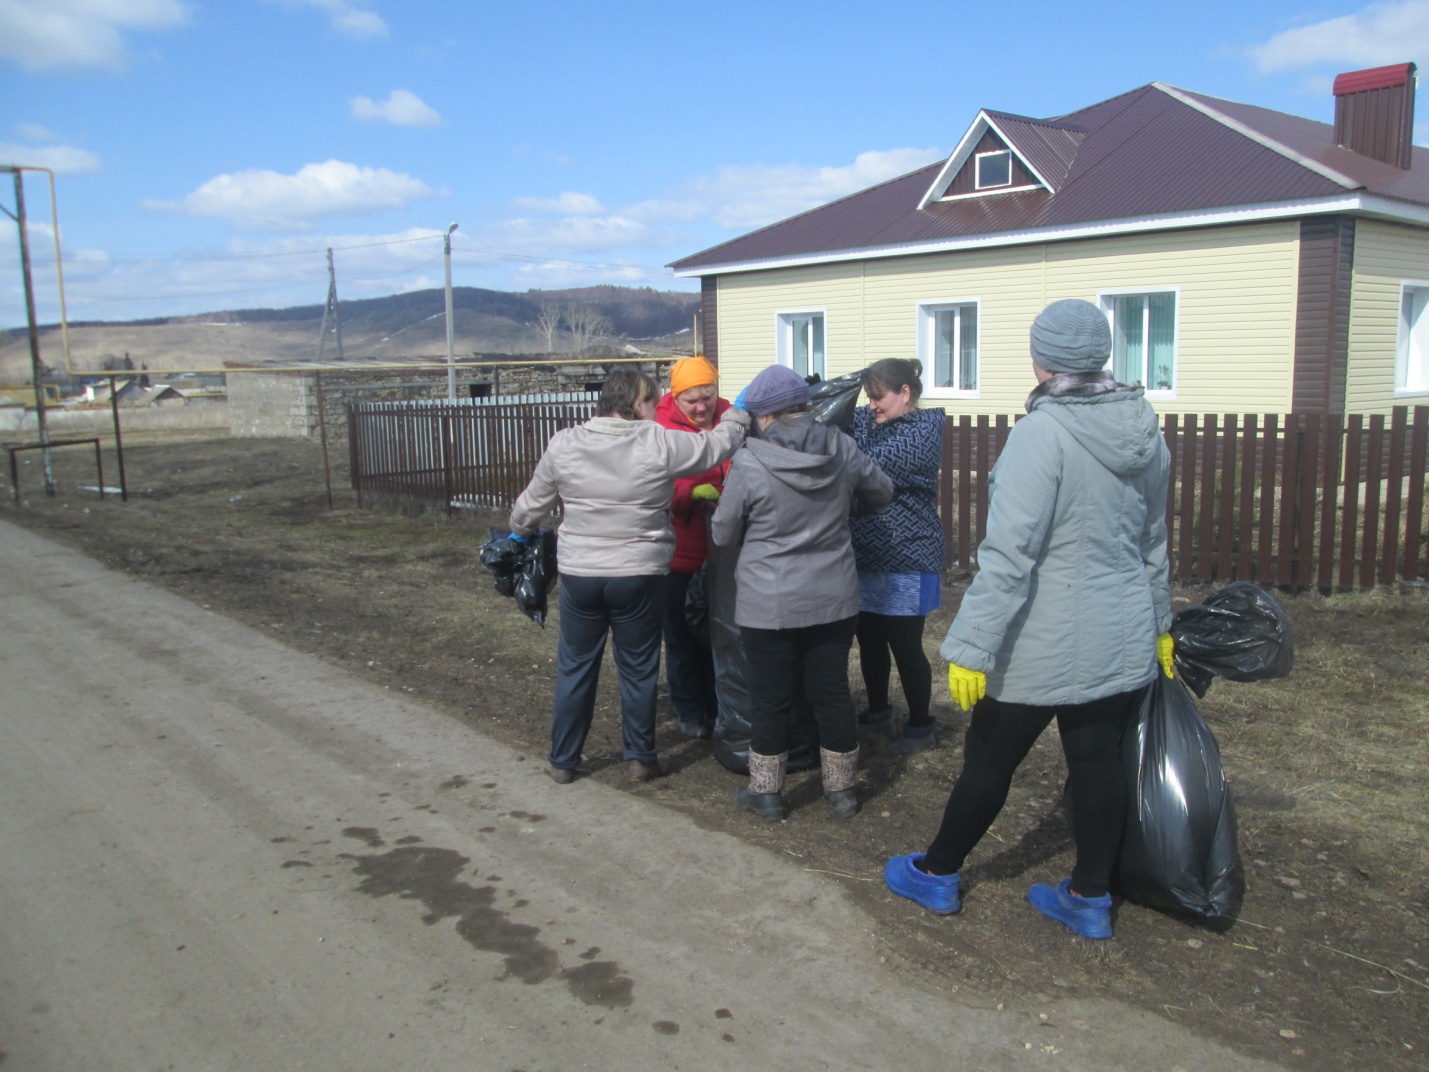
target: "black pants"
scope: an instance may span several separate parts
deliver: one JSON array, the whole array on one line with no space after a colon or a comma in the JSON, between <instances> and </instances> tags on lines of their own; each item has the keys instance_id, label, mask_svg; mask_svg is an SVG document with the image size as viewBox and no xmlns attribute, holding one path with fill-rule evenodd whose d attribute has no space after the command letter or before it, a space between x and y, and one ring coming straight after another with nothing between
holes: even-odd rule
<instances>
[{"instance_id":1,"label":"black pants","mask_svg":"<svg viewBox=\"0 0 1429 1072\"><path fill-rule=\"evenodd\" d=\"M665 577L664 622L663 626L666 656L666 675L671 701L682 724L692 724L712 729L717 715L714 669L711 647L700 642L690 631L685 611L685 601L692 574L672 572Z\"/></svg>"},{"instance_id":2,"label":"black pants","mask_svg":"<svg viewBox=\"0 0 1429 1072\"><path fill-rule=\"evenodd\" d=\"M664 576L586 577L561 574L559 590L560 624L550 760L552 767L575 770L592 723L602 657L608 634L613 635L622 706L623 759L656 762L656 695L658 682Z\"/></svg>"},{"instance_id":3,"label":"black pants","mask_svg":"<svg viewBox=\"0 0 1429 1072\"><path fill-rule=\"evenodd\" d=\"M820 747L835 752L850 752L857 746L856 718L848 681L848 659L857 624L856 616L829 623L795 629L775 630L740 628L748 662L748 676L751 699L751 751L761 755L778 755L788 751L794 698L798 673L802 669L802 687L819 729Z\"/></svg>"},{"instance_id":4,"label":"black pants","mask_svg":"<svg viewBox=\"0 0 1429 1072\"><path fill-rule=\"evenodd\" d=\"M869 712L877 711L889 707L889 683L892 663L896 661L909 711L908 728L916 730L931 726L930 706L932 677L931 668L922 645L925 616L896 616L860 611L857 629L861 669L867 693Z\"/></svg>"},{"instance_id":5,"label":"black pants","mask_svg":"<svg viewBox=\"0 0 1429 1072\"><path fill-rule=\"evenodd\" d=\"M1106 895L1124 829L1128 795L1121 759L1122 738L1138 711L1144 688L1077 705L1060 707L1002 703L988 696L975 706L966 736L964 764L947 803L941 827L927 852L924 867L933 874L948 874L961 870L965 858L995 820L1006 801L1012 776L1048 724L1056 717L1067 764L1077 856L1072 875L1072 890L1085 897Z\"/></svg>"}]
</instances>

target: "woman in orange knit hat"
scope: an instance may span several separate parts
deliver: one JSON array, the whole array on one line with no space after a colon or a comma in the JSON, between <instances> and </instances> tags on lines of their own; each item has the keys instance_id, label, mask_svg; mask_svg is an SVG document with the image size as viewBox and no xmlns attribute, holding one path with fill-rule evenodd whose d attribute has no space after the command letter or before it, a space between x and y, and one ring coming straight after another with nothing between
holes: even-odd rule
<instances>
[{"instance_id":1,"label":"woman in orange knit hat","mask_svg":"<svg viewBox=\"0 0 1429 1072\"><path fill-rule=\"evenodd\" d=\"M707 513L718 503L729 462L702 473L675 480L671 512L677 547L666 579L664 627L667 684L684 735L703 738L711 736L717 713L714 670L711 649L691 633L685 615L685 599L690 582L707 557ZM711 430L731 403L718 396L718 370L706 358L697 356L676 361L671 368L670 391L660 399L655 420L665 428L695 432Z\"/></svg>"}]
</instances>

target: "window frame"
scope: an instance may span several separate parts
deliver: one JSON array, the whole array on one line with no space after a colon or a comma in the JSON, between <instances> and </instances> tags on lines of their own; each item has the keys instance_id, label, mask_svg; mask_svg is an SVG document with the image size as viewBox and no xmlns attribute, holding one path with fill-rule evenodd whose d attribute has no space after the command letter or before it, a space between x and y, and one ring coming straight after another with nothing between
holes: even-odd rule
<instances>
[{"instance_id":1,"label":"window frame","mask_svg":"<svg viewBox=\"0 0 1429 1072\"><path fill-rule=\"evenodd\" d=\"M1182 298L1180 285L1155 284L1103 290L1098 292L1098 306L1107 318L1113 341L1113 351L1103 369L1113 370L1115 365L1115 299L1137 296L1147 297L1168 294L1174 298L1174 321L1172 335L1172 387L1168 389L1155 388L1146 384L1147 363L1149 359L1149 346L1143 346L1142 385L1149 400L1175 400L1179 389L1180 377L1180 334L1182 323ZM1149 303L1144 304L1143 339L1149 338Z\"/></svg>"},{"instance_id":2,"label":"window frame","mask_svg":"<svg viewBox=\"0 0 1429 1072\"><path fill-rule=\"evenodd\" d=\"M1419 397L1429 394L1429 281L1407 280L1401 282L1398 291L1399 298L1396 319L1395 365L1393 391L1394 397ZM1422 291L1424 306L1417 320L1423 321L1418 330L1421 341L1420 373L1418 386L1408 386L1413 327L1407 320L1404 311L1406 296Z\"/></svg>"},{"instance_id":3,"label":"window frame","mask_svg":"<svg viewBox=\"0 0 1429 1072\"><path fill-rule=\"evenodd\" d=\"M1010 149L1003 149L986 151L974 154L974 187L976 191L1005 189L1014 185L1013 155ZM990 183L983 183L982 178L982 171L983 161L994 156L1003 156L1007 158L1007 178L1006 182Z\"/></svg>"},{"instance_id":4,"label":"window frame","mask_svg":"<svg viewBox=\"0 0 1429 1072\"><path fill-rule=\"evenodd\" d=\"M917 356L923 367L923 397L931 399L977 399L981 397L982 373L982 349L981 340L983 317L980 298L973 297L918 300L915 304L917 323ZM934 382L936 371L936 348L937 312L972 307L977 319L976 340L977 386L973 388L939 385ZM957 378L961 380L961 360L955 364ZM961 340L961 318L960 316L957 339Z\"/></svg>"},{"instance_id":5,"label":"window frame","mask_svg":"<svg viewBox=\"0 0 1429 1072\"><path fill-rule=\"evenodd\" d=\"M822 379L828 379L829 357L829 319L826 307L799 307L775 310L775 347L776 363L793 369L793 319L803 317L819 317L823 323L823 356L821 369L810 368L806 375L818 372Z\"/></svg>"}]
</instances>

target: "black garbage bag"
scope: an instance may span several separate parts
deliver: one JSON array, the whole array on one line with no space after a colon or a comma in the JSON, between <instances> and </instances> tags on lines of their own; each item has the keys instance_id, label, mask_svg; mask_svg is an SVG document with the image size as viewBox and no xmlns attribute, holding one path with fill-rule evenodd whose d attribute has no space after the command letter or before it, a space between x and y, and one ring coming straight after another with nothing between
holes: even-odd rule
<instances>
[{"instance_id":1,"label":"black garbage bag","mask_svg":"<svg viewBox=\"0 0 1429 1072\"><path fill-rule=\"evenodd\" d=\"M492 572L496 590L503 595L513 596L522 612L543 627L548 611L548 594L558 575L555 531L548 528L540 529L536 535L523 542L514 539L508 529L490 528L488 540L479 551L480 562Z\"/></svg>"},{"instance_id":2,"label":"black garbage bag","mask_svg":"<svg viewBox=\"0 0 1429 1072\"><path fill-rule=\"evenodd\" d=\"M698 642L707 647L711 645L710 614L710 605L708 585L708 565L704 562L692 577L686 591L684 607L685 620L690 632Z\"/></svg>"},{"instance_id":3,"label":"black garbage bag","mask_svg":"<svg viewBox=\"0 0 1429 1072\"><path fill-rule=\"evenodd\" d=\"M810 405L814 420L818 423L836 427L846 432L850 431L854 412L867 370L860 371L820 381L811 387Z\"/></svg>"},{"instance_id":4,"label":"black garbage bag","mask_svg":"<svg viewBox=\"0 0 1429 1072\"><path fill-rule=\"evenodd\" d=\"M1236 582L1214 593L1201 604L1185 608L1175 616L1171 631L1175 644L1175 662L1179 678L1199 697L1204 697L1214 677L1245 682L1288 676L1294 664L1293 641L1290 624L1282 609L1270 594L1250 582Z\"/></svg>"},{"instance_id":5,"label":"black garbage bag","mask_svg":"<svg viewBox=\"0 0 1429 1072\"><path fill-rule=\"evenodd\" d=\"M543 628L548 612L548 593L555 583L558 575L555 531L543 527L530 541L526 555L516 582L514 594L518 606L522 612Z\"/></svg>"},{"instance_id":6,"label":"black garbage bag","mask_svg":"<svg viewBox=\"0 0 1429 1072\"><path fill-rule=\"evenodd\" d=\"M1126 899L1188 917L1217 929L1231 926L1244 898L1245 876L1237 845L1236 813L1215 740L1185 685L1158 672L1144 699L1134 733L1128 733L1123 758L1132 779L1126 829L1114 884Z\"/></svg>"},{"instance_id":7,"label":"black garbage bag","mask_svg":"<svg viewBox=\"0 0 1429 1072\"><path fill-rule=\"evenodd\" d=\"M747 661L739 628L735 623L736 566L739 550L711 545L705 566L709 632L715 671L717 714L712 743L714 756L723 767L740 774L747 774L751 732ZM810 769L818 764L817 731L806 705L796 705L796 724L792 734L788 769L796 771Z\"/></svg>"}]
</instances>

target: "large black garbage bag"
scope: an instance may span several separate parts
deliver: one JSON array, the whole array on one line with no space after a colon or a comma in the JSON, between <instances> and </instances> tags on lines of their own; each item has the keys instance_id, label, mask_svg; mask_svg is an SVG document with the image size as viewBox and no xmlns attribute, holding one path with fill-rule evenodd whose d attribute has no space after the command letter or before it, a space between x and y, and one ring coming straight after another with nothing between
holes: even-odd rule
<instances>
[{"instance_id":1,"label":"large black garbage bag","mask_svg":"<svg viewBox=\"0 0 1429 1072\"><path fill-rule=\"evenodd\" d=\"M503 595L514 596L519 609L543 628L548 612L548 593L558 577L556 534L552 529L543 528L525 542L514 539L508 529L491 528L488 540L479 551L480 562L492 572L496 589Z\"/></svg>"},{"instance_id":2,"label":"large black garbage bag","mask_svg":"<svg viewBox=\"0 0 1429 1072\"><path fill-rule=\"evenodd\" d=\"M736 566L739 552L737 548L721 548L711 545L705 567L705 589L708 595L708 619L710 642L714 662L717 714L712 743L714 756L725 768L740 774L747 774L751 732L747 661L739 628L735 623ZM817 732L804 704L803 718L796 720L788 764L789 770L803 770L818 765Z\"/></svg>"},{"instance_id":3,"label":"large black garbage bag","mask_svg":"<svg viewBox=\"0 0 1429 1072\"><path fill-rule=\"evenodd\" d=\"M685 621L690 632L698 642L707 647L711 646L710 607L708 584L708 568L706 563L701 566L692 577L686 589L684 608Z\"/></svg>"},{"instance_id":4,"label":"large black garbage bag","mask_svg":"<svg viewBox=\"0 0 1429 1072\"><path fill-rule=\"evenodd\" d=\"M1185 685L1158 672L1155 680L1147 689L1134 733L1128 733L1123 758L1132 779L1127 822L1115 885L1128 900L1193 918L1218 929L1232 925L1246 891L1244 873L1238 850L1236 814L1216 743Z\"/></svg>"},{"instance_id":5,"label":"large black garbage bag","mask_svg":"<svg viewBox=\"0 0 1429 1072\"><path fill-rule=\"evenodd\" d=\"M854 413L867 369L817 382L811 389L810 405L814 420L818 423L837 427L846 432L850 430Z\"/></svg>"},{"instance_id":6,"label":"large black garbage bag","mask_svg":"<svg viewBox=\"0 0 1429 1072\"><path fill-rule=\"evenodd\" d=\"M1249 582L1237 582L1212 594L1204 603L1183 609L1175 617L1171 631L1175 644L1175 662L1179 678L1199 697L1204 697L1214 676L1244 682L1284 677L1293 669L1294 657L1291 626L1282 609L1269 593Z\"/></svg>"}]
</instances>

